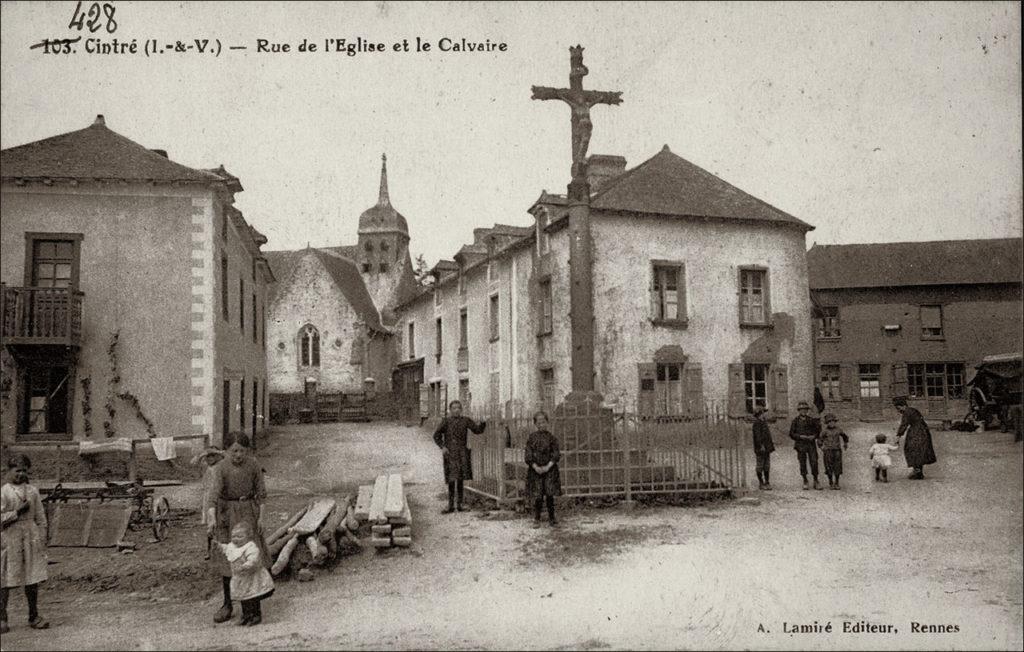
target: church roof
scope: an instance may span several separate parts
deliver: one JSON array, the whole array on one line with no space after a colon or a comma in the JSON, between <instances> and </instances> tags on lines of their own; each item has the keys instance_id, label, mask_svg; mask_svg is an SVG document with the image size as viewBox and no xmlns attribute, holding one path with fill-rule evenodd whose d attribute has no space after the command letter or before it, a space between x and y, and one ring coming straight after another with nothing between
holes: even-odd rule
<instances>
[{"instance_id":1,"label":"church roof","mask_svg":"<svg viewBox=\"0 0 1024 652\"><path fill-rule=\"evenodd\" d=\"M671 152L666 145L660 152L643 163L615 178L608 180L591 199L592 209L690 217L736 219L793 225L809 231L815 227L746 193L709 172Z\"/></svg>"},{"instance_id":2,"label":"church roof","mask_svg":"<svg viewBox=\"0 0 1024 652\"><path fill-rule=\"evenodd\" d=\"M308 252L313 252L324 266L334 283L340 290L361 320L372 330L380 332L389 332L385 326L353 258L356 248L351 246L334 247L265 252L265 256L278 282L269 285L267 292L267 304L273 306L283 285L291 277L291 272Z\"/></svg>"},{"instance_id":3,"label":"church roof","mask_svg":"<svg viewBox=\"0 0 1024 652\"><path fill-rule=\"evenodd\" d=\"M93 124L85 128L0 151L0 175L4 180L25 181L62 180L108 180L167 183L175 182L207 184L221 182L238 184L238 179L230 175L222 176L212 171L193 169L170 160L165 153L149 149L107 128L103 116L98 116Z\"/></svg>"},{"instance_id":4,"label":"church roof","mask_svg":"<svg viewBox=\"0 0 1024 652\"><path fill-rule=\"evenodd\" d=\"M385 232L400 232L408 236L408 225L406 219L391 205L388 188L386 161L386 155L382 155L382 166L378 202L372 207L363 212L359 218L358 229L360 233Z\"/></svg>"}]
</instances>

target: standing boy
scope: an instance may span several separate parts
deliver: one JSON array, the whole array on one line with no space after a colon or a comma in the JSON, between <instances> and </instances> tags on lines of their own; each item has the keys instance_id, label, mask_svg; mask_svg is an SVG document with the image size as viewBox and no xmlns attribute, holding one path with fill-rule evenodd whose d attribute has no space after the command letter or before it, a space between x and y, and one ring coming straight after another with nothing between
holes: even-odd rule
<instances>
[{"instance_id":1,"label":"standing boy","mask_svg":"<svg viewBox=\"0 0 1024 652\"><path fill-rule=\"evenodd\" d=\"M820 442L824 459L825 473L829 480L830 488L834 490L840 490L839 478L842 473L842 451L848 447L849 438L845 432L837 426L837 417L831 413L826 413L823 417L826 426L821 435Z\"/></svg>"},{"instance_id":2,"label":"standing boy","mask_svg":"<svg viewBox=\"0 0 1024 652\"><path fill-rule=\"evenodd\" d=\"M445 480L448 487L448 506L442 513L447 514L457 511L463 511L463 481L472 478L472 471L468 446L468 431L479 434L485 431L487 421L475 422L470 418L462 416L462 403L457 400L449 404L449 416L443 419L434 433L434 441L442 450Z\"/></svg>"},{"instance_id":3,"label":"standing boy","mask_svg":"<svg viewBox=\"0 0 1024 652\"><path fill-rule=\"evenodd\" d=\"M765 418L766 408L760 406L754 409L753 415L754 419L753 426L753 447L756 459L756 471L759 482L759 489L766 490L772 490L770 483L770 455L775 449L771 433Z\"/></svg>"},{"instance_id":4,"label":"standing boy","mask_svg":"<svg viewBox=\"0 0 1024 652\"><path fill-rule=\"evenodd\" d=\"M810 405L805 401L799 401L798 406L798 415L791 424L789 435L794 441L794 448L797 452L800 471L803 481L803 489L807 491L810 487L807 476L808 472L808 465L813 478L813 485L816 490L822 489L818 479L818 462L817 441L820 435L821 428L820 423L817 419L810 416Z\"/></svg>"}]
</instances>

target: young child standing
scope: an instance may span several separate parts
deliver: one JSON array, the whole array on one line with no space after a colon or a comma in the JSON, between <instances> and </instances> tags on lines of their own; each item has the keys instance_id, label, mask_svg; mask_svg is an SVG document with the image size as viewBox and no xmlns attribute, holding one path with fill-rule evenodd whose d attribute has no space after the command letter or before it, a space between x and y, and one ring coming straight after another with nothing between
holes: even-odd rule
<instances>
[{"instance_id":1,"label":"young child standing","mask_svg":"<svg viewBox=\"0 0 1024 652\"><path fill-rule=\"evenodd\" d=\"M534 416L535 432L529 435L525 449L525 460L527 467L526 493L528 498L534 500L534 528L540 527L542 503L546 502L549 522L551 526L557 525L554 508L554 497L562 494L558 464L560 457L558 442L548 429L549 418L545 412L539 411Z\"/></svg>"},{"instance_id":2,"label":"young child standing","mask_svg":"<svg viewBox=\"0 0 1024 652\"><path fill-rule=\"evenodd\" d=\"M876 443L871 446L869 450L869 457L872 461L875 473L875 481L889 482L887 472L892 463L890 452L899 449L899 446L888 444L886 435L879 433L876 437Z\"/></svg>"},{"instance_id":3,"label":"young child standing","mask_svg":"<svg viewBox=\"0 0 1024 652\"><path fill-rule=\"evenodd\" d=\"M46 531L47 521L38 489L29 484L29 470L32 463L26 455L16 454L8 459L9 474L8 481L0 487L0 522L2 542L0 549L0 634L9 632L7 606L10 588L23 587L28 604L29 626L34 629L46 629L50 624L38 614L38 585L47 579Z\"/></svg>"},{"instance_id":4,"label":"young child standing","mask_svg":"<svg viewBox=\"0 0 1024 652\"><path fill-rule=\"evenodd\" d=\"M775 449L769 426L765 420L766 408L758 406L753 413L753 447L756 459L756 471L759 482L759 489L766 490L772 490L770 483L770 455Z\"/></svg>"},{"instance_id":5,"label":"young child standing","mask_svg":"<svg viewBox=\"0 0 1024 652\"><path fill-rule=\"evenodd\" d=\"M242 522L234 526L231 532L231 542L226 544L218 544L231 566L231 595L241 603L242 616L237 625L244 626L254 626L260 624L262 619L261 601L271 596L274 590L273 579L263 563L262 555L259 547L253 540L252 528L246 523Z\"/></svg>"},{"instance_id":6,"label":"young child standing","mask_svg":"<svg viewBox=\"0 0 1024 652\"><path fill-rule=\"evenodd\" d=\"M828 478L830 489L839 490L839 478L843 471L842 460L842 453L844 449L848 448L849 438L837 425L837 417L831 413L827 413L822 417L826 427L822 430L819 441L823 453L825 472Z\"/></svg>"}]
</instances>

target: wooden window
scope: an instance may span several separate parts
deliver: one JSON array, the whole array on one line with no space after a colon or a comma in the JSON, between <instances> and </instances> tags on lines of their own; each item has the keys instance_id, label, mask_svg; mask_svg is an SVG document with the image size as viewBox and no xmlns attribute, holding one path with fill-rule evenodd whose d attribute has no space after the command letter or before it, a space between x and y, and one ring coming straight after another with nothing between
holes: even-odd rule
<instances>
[{"instance_id":1,"label":"wooden window","mask_svg":"<svg viewBox=\"0 0 1024 652\"><path fill-rule=\"evenodd\" d=\"M19 434L32 435L45 435L46 439L55 438L62 439L71 436L68 412L70 397L71 368L65 364L46 364L30 363L22 370L23 400L20 409L18 428ZM58 438L53 435L63 435Z\"/></svg>"},{"instance_id":2,"label":"wooden window","mask_svg":"<svg viewBox=\"0 0 1024 652\"><path fill-rule=\"evenodd\" d=\"M320 367L320 340L318 331L312 324L307 324L300 332L300 344L299 348L300 366L306 367L310 366L315 367Z\"/></svg>"},{"instance_id":3,"label":"wooden window","mask_svg":"<svg viewBox=\"0 0 1024 652\"><path fill-rule=\"evenodd\" d=\"M817 320L818 332L818 339L840 338L840 327L839 308L834 306L820 308L820 315Z\"/></svg>"},{"instance_id":4,"label":"wooden window","mask_svg":"<svg viewBox=\"0 0 1024 652\"><path fill-rule=\"evenodd\" d=\"M464 308L460 310L459 331L459 348L464 349L468 348L468 316L467 309Z\"/></svg>"},{"instance_id":5,"label":"wooden window","mask_svg":"<svg viewBox=\"0 0 1024 652\"><path fill-rule=\"evenodd\" d=\"M443 350L443 329L442 318L438 317L435 322L435 358L437 363L441 362Z\"/></svg>"},{"instance_id":6,"label":"wooden window","mask_svg":"<svg viewBox=\"0 0 1024 652\"><path fill-rule=\"evenodd\" d=\"M744 364L744 392L746 413L752 413L756 407L763 407L768 408L768 378L769 364Z\"/></svg>"},{"instance_id":7,"label":"wooden window","mask_svg":"<svg viewBox=\"0 0 1024 652\"><path fill-rule=\"evenodd\" d=\"M941 305L921 305L920 310L921 334L921 339L943 339L943 317Z\"/></svg>"},{"instance_id":8,"label":"wooden window","mask_svg":"<svg viewBox=\"0 0 1024 652\"><path fill-rule=\"evenodd\" d=\"M411 360L416 357L415 352L415 322L409 322L408 327L408 356Z\"/></svg>"},{"instance_id":9,"label":"wooden window","mask_svg":"<svg viewBox=\"0 0 1024 652\"><path fill-rule=\"evenodd\" d=\"M947 397L955 399L960 399L964 398L964 387L965 367L963 363L946 363L946 379Z\"/></svg>"},{"instance_id":10,"label":"wooden window","mask_svg":"<svg viewBox=\"0 0 1024 652\"><path fill-rule=\"evenodd\" d=\"M254 292L252 295L252 339L253 343L258 343L258 323L257 296Z\"/></svg>"},{"instance_id":11,"label":"wooden window","mask_svg":"<svg viewBox=\"0 0 1024 652\"><path fill-rule=\"evenodd\" d=\"M860 364L858 370L860 398L876 398L880 397L880 378L881 368L879 364Z\"/></svg>"},{"instance_id":12,"label":"wooden window","mask_svg":"<svg viewBox=\"0 0 1024 652\"><path fill-rule=\"evenodd\" d=\"M33 244L32 263L32 276L30 285L34 287L59 288L68 288L72 286L73 280L72 272L75 260L74 252L75 242L62 240L35 240Z\"/></svg>"},{"instance_id":13,"label":"wooden window","mask_svg":"<svg viewBox=\"0 0 1024 652\"><path fill-rule=\"evenodd\" d=\"M656 374L654 386L656 415L678 415L683 414L685 404L683 382L683 365L674 363L667 364L659 362L656 366Z\"/></svg>"},{"instance_id":14,"label":"wooden window","mask_svg":"<svg viewBox=\"0 0 1024 652\"><path fill-rule=\"evenodd\" d=\"M831 401L836 401L841 400L840 365L821 365L819 370L820 384L820 389L824 398Z\"/></svg>"},{"instance_id":15,"label":"wooden window","mask_svg":"<svg viewBox=\"0 0 1024 652\"><path fill-rule=\"evenodd\" d=\"M491 295L489 301L489 322L490 342L498 341L500 337L500 302L499 295Z\"/></svg>"},{"instance_id":16,"label":"wooden window","mask_svg":"<svg viewBox=\"0 0 1024 652\"><path fill-rule=\"evenodd\" d=\"M907 365L908 395L913 398L923 398L925 395L925 364L912 363Z\"/></svg>"},{"instance_id":17,"label":"wooden window","mask_svg":"<svg viewBox=\"0 0 1024 652\"><path fill-rule=\"evenodd\" d=\"M652 319L658 322L680 322L686 320L684 266L680 263L675 263L660 261L655 261L652 265L652 286L651 293Z\"/></svg>"},{"instance_id":18,"label":"wooden window","mask_svg":"<svg viewBox=\"0 0 1024 652\"><path fill-rule=\"evenodd\" d=\"M554 410L556 397L556 388L555 373L553 368L540 369L540 384L542 408L549 412Z\"/></svg>"},{"instance_id":19,"label":"wooden window","mask_svg":"<svg viewBox=\"0 0 1024 652\"><path fill-rule=\"evenodd\" d=\"M225 254L221 256L221 294L222 316L225 321L230 320L229 303L230 298L229 294L228 271L228 260Z\"/></svg>"},{"instance_id":20,"label":"wooden window","mask_svg":"<svg viewBox=\"0 0 1024 652\"><path fill-rule=\"evenodd\" d=\"M740 325L764 326L768 324L769 309L769 294L767 270L763 268L749 267L742 267L739 274L739 295Z\"/></svg>"},{"instance_id":21,"label":"wooden window","mask_svg":"<svg viewBox=\"0 0 1024 652\"><path fill-rule=\"evenodd\" d=\"M964 395L964 385L965 365L961 363L911 363L907 365L908 391L909 396L913 398L941 398L962 399Z\"/></svg>"},{"instance_id":22,"label":"wooden window","mask_svg":"<svg viewBox=\"0 0 1024 652\"><path fill-rule=\"evenodd\" d=\"M553 307L552 284L550 278L540 281L539 288L539 300L540 304L539 311L539 325L538 334L542 335L546 335L551 333L553 329Z\"/></svg>"}]
</instances>

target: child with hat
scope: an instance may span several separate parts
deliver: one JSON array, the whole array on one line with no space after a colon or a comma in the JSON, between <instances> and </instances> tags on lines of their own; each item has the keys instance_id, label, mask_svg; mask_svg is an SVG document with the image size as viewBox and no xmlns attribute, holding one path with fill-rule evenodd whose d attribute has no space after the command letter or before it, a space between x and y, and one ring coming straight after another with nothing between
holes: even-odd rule
<instances>
[{"instance_id":1,"label":"child with hat","mask_svg":"<svg viewBox=\"0 0 1024 652\"><path fill-rule=\"evenodd\" d=\"M827 413L822 417L826 427L822 431L819 441L823 456L826 476L828 477L830 489L839 490L839 478L842 473L842 451L848 447L849 438L845 432L837 427L837 417L832 413Z\"/></svg>"},{"instance_id":2,"label":"child with hat","mask_svg":"<svg viewBox=\"0 0 1024 652\"><path fill-rule=\"evenodd\" d=\"M753 436L753 447L756 459L756 471L759 482L759 489L766 490L772 490L770 483L770 455L775 449L770 429L764 417L767 409L762 406L754 408L753 415L754 419L752 432Z\"/></svg>"}]
</instances>

